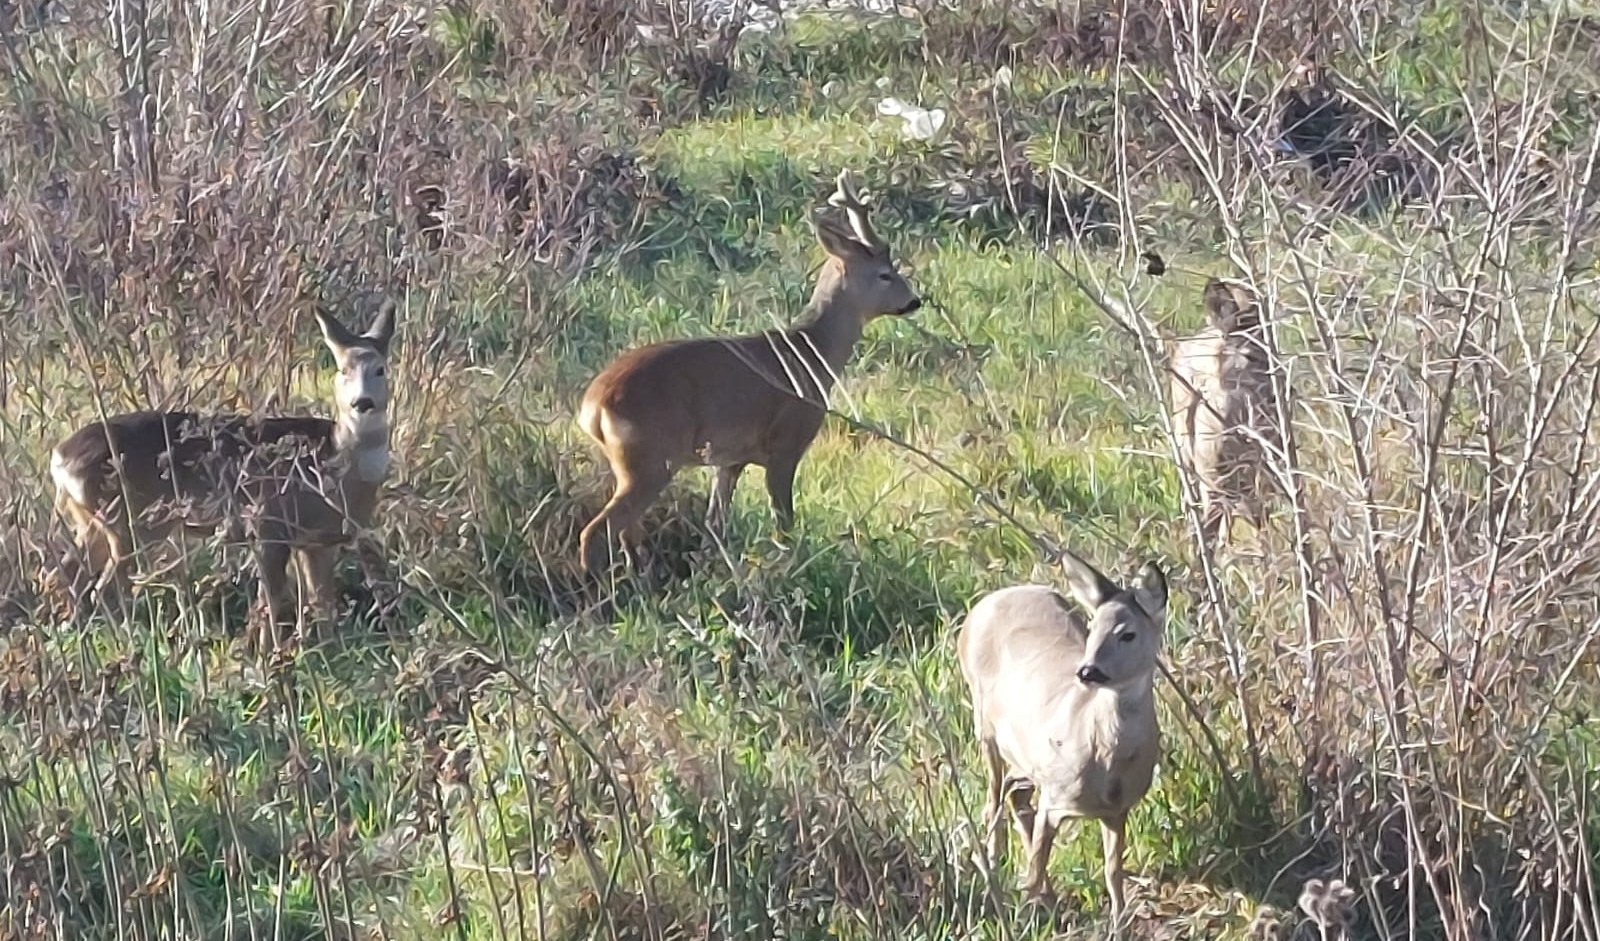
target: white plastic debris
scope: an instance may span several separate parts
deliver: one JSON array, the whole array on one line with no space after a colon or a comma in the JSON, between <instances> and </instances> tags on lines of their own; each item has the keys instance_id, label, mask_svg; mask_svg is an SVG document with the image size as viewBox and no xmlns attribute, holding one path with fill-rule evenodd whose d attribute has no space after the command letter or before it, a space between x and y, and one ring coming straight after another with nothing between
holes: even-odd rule
<instances>
[{"instance_id":1,"label":"white plastic debris","mask_svg":"<svg viewBox=\"0 0 1600 941\"><path fill-rule=\"evenodd\" d=\"M880 115L887 118L897 118L902 122L901 131L902 137L909 140L930 141L936 138L945 127L948 117L944 109L925 109L891 97L881 100L877 105L877 110Z\"/></svg>"}]
</instances>

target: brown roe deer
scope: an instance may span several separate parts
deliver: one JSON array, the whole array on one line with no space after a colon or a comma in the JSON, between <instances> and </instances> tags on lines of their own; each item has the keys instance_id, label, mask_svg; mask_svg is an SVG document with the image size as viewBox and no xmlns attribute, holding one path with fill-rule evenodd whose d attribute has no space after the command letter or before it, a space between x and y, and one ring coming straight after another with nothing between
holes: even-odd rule
<instances>
[{"instance_id":1,"label":"brown roe deer","mask_svg":"<svg viewBox=\"0 0 1600 941\"><path fill-rule=\"evenodd\" d=\"M1123 859L1126 815L1151 786L1159 739L1153 684L1162 638L1168 586L1160 569L1148 562L1132 590L1119 588L1088 563L1068 552L1062 558L1072 596L1089 615L1087 619L1055 589L1037 585L1008 587L989 594L973 607L958 636L958 660L971 696L975 727L988 770L987 827L989 861L997 861L1006 847L1002 804L1008 801L1029 861L1022 885L1032 899L1052 895L1047 871L1050 849L1060 823L1067 818L1093 818L1101 821L1106 878L1114 921L1120 921L1125 904Z\"/></svg>"},{"instance_id":2,"label":"brown roe deer","mask_svg":"<svg viewBox=\"0 0 1600 941\"><path fill-rule=\"evenodd\" d=\"M389 444L387 355L394 328L394 306L389 302L364 334L354 334L323 309L314 311L323 336L336 361L335 417L262 417L182 411L144 411L118 415L83 427L54 448L51 465L59 512L70 521L81 562L86 562L96 591L126 588L135 550L185 533L204 534L243 526L254 546L267 625L273 633L296 618L286 575L291 556L297 563L301 592L329 616L334 608L334 572L339 547L373 524L378 495L390 462ZM361 542L363 567L372 575L368 543Z\"/></svg>"},{"instance_id":3,"label":"brown roe deer","mask_svg":"<svg viewBox=\"0 0 1600 941\"><path fill-rule=\"evenodd\" d=\"M1266 469L1267 455L1281 440L1270 362L1261 321L1259 297L1248 286L1215 278L1203 289L1209 327L1200 333L1176 342L1171 356L1173 425L1180 461L1194 474L1199 494L1203 536L1208 544L1227 543L1235 510L1244 507L1258 530L1264 525L1267 491L1275 486Z\"/></svg>"},{"instance_id":4,"label":"brown roe deer","mask_svg":"<svg viewBox=\"0 0 1600 941\"><path fill-rule=\"evenodd\" d=\"M871 228L867 209L844 172L828 202L849 221L818 213L813 219L817 238L828 255L803 321L795 328L733 338L702 338L661 343L629 351L616 359L590 383L579 410L578 423L601 447L615 477L615 495L581 533L581 563L589 573L599 573L609 566L611 546L619 537L638 567L642 565L642 515L681 467L704 464L718 468L706 522L721 535L737 480L751 463L765 468L767 489L780 527L787 530L793 523L793 488L797 466L823 424L827 396L861 337L866 324L877 316L910 314L921 305L916 293L896 269L887 246Z\"/></svg>"}]
</instances>

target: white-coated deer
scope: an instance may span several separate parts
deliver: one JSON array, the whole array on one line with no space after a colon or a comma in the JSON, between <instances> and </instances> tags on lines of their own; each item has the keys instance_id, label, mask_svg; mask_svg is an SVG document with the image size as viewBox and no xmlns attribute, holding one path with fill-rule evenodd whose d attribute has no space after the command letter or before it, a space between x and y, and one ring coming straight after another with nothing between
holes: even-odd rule
<instances>
[{"instance_id":1,"label":"white-coated deer","mask_svg":"<svg viewBox=\"0 0 1600 941\"><path fill-rule=\"evenodd\" d=\"M1267 454L1279 442L1277 409L1271 374L1271 364L1262 330L1259 299L1250 288L1239 283L1213 279L1203 290L1209 325L1208 330L1176 342L1171 356L1173 424L1180 460L1194 473L1198 488L1203 532L1208 544L1227 541L1234 512L1245 507L1258 531L1264 524L1266 491L1274 485L1266 469Z\"/></svg>"},{"instance_id":2,"label":"white-coated deer","mask_svg":"<svg viewBox=\"0 0 1600 941\"><path fill-rule=\"evenodd\" d=\"M826 395L849 360L867 322L881 315L908 315L921 305L916 293L896 269L887 246L871 228L867 208L842 172L829 203L849 221L819 214L813 218L817 238L829 257L820 274L806 315L798 327L733 338L704 338L662 343L636 349L617 358L590 383L578 412L578 425L601 446L615 477L615 495L581 533L580 553L584 569L595 574L608 567L611 547L619 537L639 567L643 540L640 518L680 468L692 464L718 468L706 523L720 535L738 478L750 463L765 467L767 488L780 528L793 525L793 488L797 465L824 423Z\"/></svg>"},{"instance_id":3,"label":"white-coated deer","mask_svg":"<svg viewBox=\"0 0 1600 941\"><path fill-rule=\"evenodd\" d=\"M276 643L279 626L292 623L297 615L288 584L288 562L296 560L301 591L324 616L334 610L334 573L339 547L372 525L379 492L390 464L387 359L394 328L394 305L388 302L365 333L355 334L321 308L314 313L337 366L335 417L262 417L182 411L145 411L118 415L82 428L55 447L50 461L59 510L71 523L80 558L62 567L69 581L95 577L95 591L126 588L135 548L156 544L182 533L206 534L243 525L255 549L267 629ZM373 574L370 542L358 540L364 569ZM86 561L89 572L70 572Z\"/></svg>"},{"instance_id":4,"label":"white-coated deer","mask_svg":"<svg viewBox=\"0 0 1600 941\"><path fill-rule=\"evenodd\" d=\"M975 727L989 775L986 819L989 861L997 861L1005 849L1004 804L1008 803L1029 859L1022 885L1032 899L1052 896L1047 867L1052 841L1064 818L1096 818L1102 825L1106 879L1114 921L1120 921L1125 906L1123 861L1126 815L1150 786L1159 749L1153 682L1162 641L1167 588L1161 569L1147 562L1134 588L1124 591L1079 557L1065 552L1062 559L1072 595L1089 614L1087 618L1055 589L1035 585L1007 587L985 596L971 610L958 637L958 659L971 696Z\"/></svg>"}]
</instances>

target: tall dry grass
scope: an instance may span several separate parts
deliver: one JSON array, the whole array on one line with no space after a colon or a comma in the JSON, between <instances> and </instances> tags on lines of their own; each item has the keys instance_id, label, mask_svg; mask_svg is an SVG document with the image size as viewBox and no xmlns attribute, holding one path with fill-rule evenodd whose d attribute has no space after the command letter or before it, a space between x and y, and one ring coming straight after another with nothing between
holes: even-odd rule
<instances>
[{"instance_id":1,"label":"tall dry grass","mask_svg":"<svg viewBox=\"0 0 1600 941\"><path fill-rule=\"evenodd\" d=\"M1378 937L1593 937L1596 932L1591 705L1596 691L1595 409L1597 404L1593 257L1596 130L1571 134L1571 74L1554 21L1517 42L1496 32L1494 12L1476 8L1476 41L1505 55L1495 71L1463 70L1453 95L1422 86L1409 114L1378 75L1352 69L1279 94L1303 116L1307 98L1339 116L1321 129L1335 157L1311 161L1311 178L1286 192L1278 146L1284 123L1263 123L1247 102L1250 89L1309 80L1272 65L1184 50L1160 79L1131 77L1151 90L1191 172L1195 198L1217 213L1221 248L1265 300L1285 441L1271 463L1284 496L1284 525L1259 539L1248 578L1201 546L1210 632L1226 664L1252 773L1295 758L1306 847L1356 879ZM1340 16L1305 52L1312 63L1380 42L1360 29L1370 4ZM1380 214L1378 224L1353 230L1339 220L1350 209ZM1419 108L1431 104L1454 121L1443 135ZM1104 285L1112 307L1134 306L1119 286ZM1262 609L1279 615L1268 625L1253 618ZM1125 206L1139 202L1124 178Z\"/></svg>"}]
</instances>

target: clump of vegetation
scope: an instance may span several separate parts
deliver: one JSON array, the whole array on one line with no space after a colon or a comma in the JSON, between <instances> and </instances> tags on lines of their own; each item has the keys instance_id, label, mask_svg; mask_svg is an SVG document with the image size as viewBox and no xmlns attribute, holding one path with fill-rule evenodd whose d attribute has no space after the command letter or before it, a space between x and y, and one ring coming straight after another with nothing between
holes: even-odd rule
<instances>
[{"instance_id":1,"label":"clump of vegetation","mask_svg":"<svg viewBox=\"0 0 1600 941\"><path fill-rule=\"evenodd\" d=\"M491 163L487 171L487 182L504 204L506 229L530 258L557 268L580 268L600 255L614 259L631 251L648 215L671 200L677 192L670 180L660 184L635 156L594 143L549 137L522 152Z\"/></svg>"}]
</instances>

